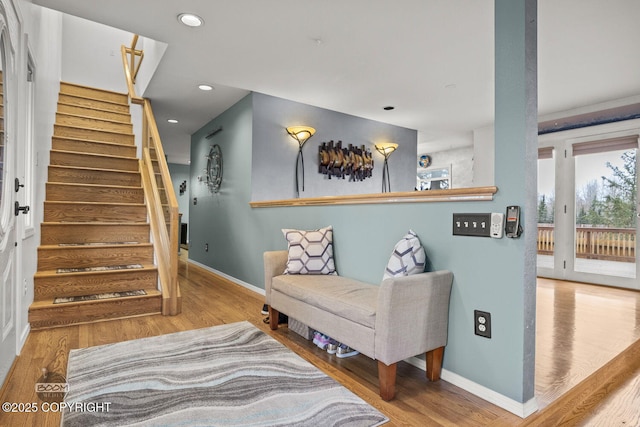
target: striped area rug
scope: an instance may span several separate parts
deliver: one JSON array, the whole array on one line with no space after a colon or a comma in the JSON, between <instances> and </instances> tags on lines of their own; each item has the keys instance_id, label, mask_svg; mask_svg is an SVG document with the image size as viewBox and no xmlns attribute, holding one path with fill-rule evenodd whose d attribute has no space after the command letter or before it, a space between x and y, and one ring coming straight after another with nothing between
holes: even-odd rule
<instances>
[{"instance_id":1,"label":"striped area rug","mask_svg":"<svg viewBox=\"0 0 640 427\"><path fill-rule=\"evenodd\" d=\"M70 351L67 373L69 391L64 401L72 408L63 411L62 426L307 426L377 426L387 422L388 418L332 379L248 322L231 324Z\"/></svg>"}]
</instances>

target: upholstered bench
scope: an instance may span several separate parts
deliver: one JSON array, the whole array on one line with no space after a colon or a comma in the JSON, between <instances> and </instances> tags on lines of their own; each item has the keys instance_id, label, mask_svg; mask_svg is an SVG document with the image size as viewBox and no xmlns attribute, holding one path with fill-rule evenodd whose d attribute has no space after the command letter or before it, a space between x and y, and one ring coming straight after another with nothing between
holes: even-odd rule
<instances>
[{"instance_id":1,"label":"upholstered bench","mask_svg":"<svg viewBox=\"0 0 640 427\"><path fill-rule=\"evenodd\" d=\"M275 331L278 327L278 317L280 312L296 319L312 328L317 329L369 357L378 361L380 396L385 400L394 399L397 362L413 356L426 353L426 377L432 381L439 381L447 336L449 305L453 276L449 271L426 272L407 276L385 278L379 287L333 274L284 274L288 259L288 252L284 250L264 252L266 302L269 306L270 328Z\"/></svg>"}]
</instances>

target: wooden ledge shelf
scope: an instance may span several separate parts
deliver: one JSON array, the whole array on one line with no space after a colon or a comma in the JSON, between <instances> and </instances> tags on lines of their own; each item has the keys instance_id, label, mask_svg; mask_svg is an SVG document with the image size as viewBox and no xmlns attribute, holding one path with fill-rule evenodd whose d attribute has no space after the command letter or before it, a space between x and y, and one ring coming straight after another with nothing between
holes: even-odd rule
<instances>
[{"instance_id":1,"label":"wooden ledge shelf","mask_svg":"<svg viewBox=\"0 0 640 427\"><path fill-rule=\"evenodd\" d=\"M310 198L258 201L253 201L249 203L252 208L283 207L288 206L313 206L336 205L369 204L410 203L445 202L468 201L489 201L493 200L493 196L497 191L497 187L493 186L479 187L440 190L363 194L344 196L329 196Z\"/></svg>"}]
</instances>

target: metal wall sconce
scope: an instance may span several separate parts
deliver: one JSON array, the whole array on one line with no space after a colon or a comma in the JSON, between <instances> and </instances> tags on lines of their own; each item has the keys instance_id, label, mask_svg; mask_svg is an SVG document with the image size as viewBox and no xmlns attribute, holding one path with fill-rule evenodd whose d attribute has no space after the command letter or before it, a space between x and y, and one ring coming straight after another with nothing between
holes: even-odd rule
<instances>
[{"instance_id":1,"label":"metal wall sconce","mask_svg":"<svg viewBox=\"0 0 640 427\"><path fill-rule=\"evenodd\" d=\"M384 156L383 172L382 177L382 193L391 192L390 176L388 166L388 159L393 152L397 149L398 145L397 143L381 143L375 144L375 147L378 152Z\"/></svg>"},{"instance_id":2,"label":"metal wall sconce","mask_svg":"<svg viewBox=\"0 0 640 427\"><path fill-rule=\"evenodd\" d=\"M292 126L286 128L287 133L299 143L299 149L296 161L295 176L296 198L299 198L300 184L299 186L300 179L299 177L301 173L302 191L304 191L304 162L302 148L306 141L316 133L315 129L307 126Z\"/></svg>"}]
</instances>

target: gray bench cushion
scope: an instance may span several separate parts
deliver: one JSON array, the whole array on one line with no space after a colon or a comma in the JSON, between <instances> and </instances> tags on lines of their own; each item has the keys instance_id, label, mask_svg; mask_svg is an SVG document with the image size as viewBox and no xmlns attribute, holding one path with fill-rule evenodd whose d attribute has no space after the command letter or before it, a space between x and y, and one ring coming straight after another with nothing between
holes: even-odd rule
<instances>
[{"instance_id":1,"label":"gray bench cushion","mask_svg":"<svg viewBox=\"0 0 640 427\"><path fill-rule=\"evenodd\" d=\"M282 293L288 296L352 321L371 328L375 328L376 306L377 308L379 287L343 277L334 275L281 275L272 278L272 289Z\"/></svg>"}]
</instances>

